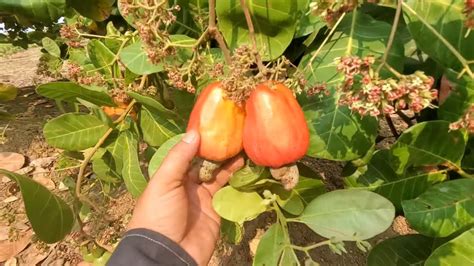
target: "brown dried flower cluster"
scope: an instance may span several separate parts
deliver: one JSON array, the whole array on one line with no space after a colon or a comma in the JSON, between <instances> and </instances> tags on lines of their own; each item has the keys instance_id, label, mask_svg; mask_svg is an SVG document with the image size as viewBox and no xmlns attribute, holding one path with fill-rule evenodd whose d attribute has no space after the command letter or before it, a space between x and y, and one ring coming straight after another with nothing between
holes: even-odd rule
<instances>
[{"instance_id":1,"label":"brown dried flower cluster","mask_svg":"<svg viewBox=\"0 0 474 266\"><path fill-rule=\"evenodd\" d=\"M314 0L310 4L310 12L314 15L322 17L328 26L333 26L343 13L349 12L355 8L359 4L357 0Z\"/></svg>"},{"instance_id":2,"label":"brown dried flower cluster","mask_svg":"<svg viewBox=\"0 0 474 266\"><path fill-rule=\"evenodd\" d=\"M223 86L227 93L228 98L239 104L243 103L249 96L252 90L256 87L258 80L253 73L252 68L255 64L256 60L256 53L253 49L246 45L244 45L234 50L234 55L233 53L231 63L228 67L228 74L225 79L222 80Z\"/></svg>"},{"instance_id":3,"label":"brown dried flower cluster","mask_svg":"<svg viewBox=\"0 0 474 266\"><path fill-rule=\"evenodd\" d=\"M465 0L465 7L463 13L464 13L466 18L465 22L465 26L469 29L473 29L474 27L474 1L472 0Z\"/></svg>"},{"instance_id":4,"label":"brown dried flower cluster","mask_svg":"<svg viewBox=\"0 0 474 266\"><path fill-rule=\"evenodd\" d=\"M337 70L344 75L344 80L343 85L339 88L342 93L340 104L348 105L352 111L357 112L363 116L368 115L376 117L382 114L386 115L394 113L399 110L409 109L416 113L427 107L434 107L431 103L437 96L437 90L432 89L434 79L420 71L407 75L400 76L398 80L392 78L386 79L382 79L373 71L372 66L375 60L372 56L362 58L355 56L349 56L336 59Z\"/></svg>"},{"instance_id":5,"label":"brown dried flower cluster","mask_svg":"<svg viewBox=\"0 0 474 266\"><path fill-rule=\"evenodd\" d=\"M67 45L74 48L79 48L84 46L81 42L81 36L78 34L77 29L74 25L63 25L60 29L60 34L61 38L65 39L67 41L65 41Z\"/></svg>"},{"instance_id":6,"label":"brown dried flower cluster","mask_svg":"<svg viewBox=\"0 0 474 266\"><path fill-rule=\"evenodd\" d=\"M464 116L459 120L455 122L450 124L450 129L452 130L456 130L463 129L461 128L467 129L470 134L474 134L474 105L471 105L468 109Z\"/></svg>"},{"instance_id":7,"label":"brown dried flower cluster","mask_svg":"<svg viewBox=\"0 0 474 266\"><path fill-rule=\"evenodd\" d=\"M84 85L93 85L102 86L106 84L106 82L103 78L103 76L96 72L92 75L88 75L83 71L82 67L77 64L69 62L68 61L65 65L65 71L63 74L64 77L68 79Z\"/></svg>"},{"instance_id":8,"label":"brown dried flower cluster","mask_svg":"<svg viewBox=\"0 0 474 266\"><path fill-rule=\"evenodd\" d=\"M168 82L169 84L177 89L184 90L188 91L190 93L194 93L197 91L196 90L192 83L190 78L188 78L188 74L183 75L181 70L177 67L173 67L173 68L168 69L167 74L168 78Z\"/></svg>"},{"instance_id":9,"label":"brown dried flower cluster","mask_svg":"<svg viewBox=\"0 0 474 266\"><path fill-rule=\"evenodd\" d=\"M123 15L134 21L143 46L151 62L158 63L165 57L176 53L175 48L168 45L170 42L169 38L168 27L176 21L176 17L174 13L180 10L180 6L176 5L169 7L167 5L167 1L145 0L120 0L120 7Z\"/></svg>"},{"instance_id":10,"label":"brown dried flower cluster","mask_svg":"<svg viewBox=\"0 0 474 266\"><path fill-rule=\"evenodd\" d=\"M311 97L318 95L318 96L324 94L325 96L329 96L330 94L330 92L328 88L326 83L320 83L322 84L318 84L306 90L306 94Z\"/></svg>"}]
</instances>

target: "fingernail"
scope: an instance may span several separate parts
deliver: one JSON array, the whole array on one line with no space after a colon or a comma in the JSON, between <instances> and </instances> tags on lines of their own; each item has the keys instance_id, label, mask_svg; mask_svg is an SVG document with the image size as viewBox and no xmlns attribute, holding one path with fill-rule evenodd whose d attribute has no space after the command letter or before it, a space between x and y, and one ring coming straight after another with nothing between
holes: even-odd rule
<instances>
[{"instance_id":1,"label":"fingernail","mask_svg":"<svg viewBox=\"0 0 474 266\"><path fill-rule=\"evenodd\" d=\"M194 142L196 140L197 136L197 132L194 130L190 130L192 131L187 132L182 139L183 142L190 144Z\"/></svg>"}]
</instances>

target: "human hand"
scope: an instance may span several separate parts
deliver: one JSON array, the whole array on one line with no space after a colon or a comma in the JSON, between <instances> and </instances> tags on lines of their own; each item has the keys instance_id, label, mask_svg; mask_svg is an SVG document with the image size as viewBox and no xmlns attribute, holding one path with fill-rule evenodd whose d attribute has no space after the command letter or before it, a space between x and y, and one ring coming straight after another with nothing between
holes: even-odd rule
<instances>
[{"instance_id":1,"label":"human hand","mask_svg":"<svg viewBox=\"0 0 474 266\"><path fill-rule=\"evenodd\" d=\"M211 257L220 233L220 218L212 206L212 196L227 183L232 174L243 166L244 162L243 157L236 157L216 171L214 181L207 183L200 183L197 174L197 169L189 170L193 158L196 154L199 146L199 134L195 131L189 131L181 141L172 148L138 200L128 229L144 228L159 232L177 243L192 256L199 265L206 265Z\"/></svg>"}]
</instances>

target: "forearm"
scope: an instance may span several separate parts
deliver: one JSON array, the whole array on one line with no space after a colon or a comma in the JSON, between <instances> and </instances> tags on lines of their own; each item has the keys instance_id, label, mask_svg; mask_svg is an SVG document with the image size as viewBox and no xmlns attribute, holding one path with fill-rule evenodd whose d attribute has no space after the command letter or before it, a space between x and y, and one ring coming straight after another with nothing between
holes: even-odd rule
<instances>
[{"instance_id":1,"label":"forearm","mask_svg":"<svg viewBox=\"0 0 474 266\"><path fill-rule=\"evenodd\" d=\"M107 265L112 266L127 266L131 265L136 266L159 265L196 265L196 263L191 256L176 243L164 236L156 232L146 229L132 229L125 234L110 259Z\"/></svg>"}]
</instances>

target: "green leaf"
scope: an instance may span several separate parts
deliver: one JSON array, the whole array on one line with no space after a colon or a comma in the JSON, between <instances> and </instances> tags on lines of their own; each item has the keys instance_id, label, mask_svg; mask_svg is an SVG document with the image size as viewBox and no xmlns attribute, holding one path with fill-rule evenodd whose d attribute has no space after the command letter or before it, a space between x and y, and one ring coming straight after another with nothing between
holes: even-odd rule
<instances>
[{"instance_id":1,"label":"green leaf","mask_svg":"<svg viewBox=\"0 0 474 266\"><path fill-rule=\"evenodd\" d=\"M138 155L138 142L135 135L131 132L127 130L127 131L122 132L118 139L123 138L123 161L122 176L128 191L129 191L134 198L136 198L141 195L145 188L147 184L147 182L141 171L140 166Z\"/></svg>"},{"instance_id":2,"label":"green leaf","mask_svg":"<svg viewBox=\"0 0 474 266\"><path fill-rule=\"evenodd\" d=\"M36 92L42 96L56 100L64 101L74 103L79 102L78 98L82 99L99 106L115 106L114 102L106 92L97 90L93 90L92 87L87 88L72 82L52 82L44 84L37 87Z\"/></svg>"},{"instance_id":3,"label":"green leaf","mask_svg":"<svg viewBox=\"0 0 474 266\"><path fill-rule=\"evenodd\" d=\"M295 254L291 248L287 250L286 246L290 244L286 240L284 231L282 227L279 223L275 223L268 229L262 237L258 245L254 259L253 264L254 266L261 265L269 266L288 265L296 265L293 260L292 263L288 263L288 258ZM290 254L285 254L282 256L283 253L288 253ZM284 259L286 263L282 263Z\"/></svg>"},{"instance_id":4,"label":"green leaf","mask_svg":"<svg viewBox=\"0 0 474 266\"><path fill-rule=\"evenodd\" d=\"M379 195L370 191L360 190L336 190L322 195L313 200L306 208L301 216L297 218L300 222L305 223L316 233L326 238L334 238L341 241L352 241L368 239L385 231L391 224L395 215L395 209L391 202Z\"/></svg>"},{"instance_id":5,"label":"green leaf","mask_svg":"<svg viewBox=\"0 0 474 266\"><path fill-rule=\"evenodd\" d=\"M122 172L123 164L123 154L125 138L120 136L118 131L113 131L104 143L103 147L112 155L114 161L115 167L116 172L120 173Z\"/></svg>"},{"instance_id":6,"label":"green leaf","mask_svg":"<svg viewBox=\"0 0 474 266\"><path fill-rule=\"evenodd\" d=\"M225 219L221 219L221 225L220 230L221 234L226 241L233 244L238 244L242 241L243 237L243 226L242 226L237 223L229 221Z\"/></svg>"},{"instance_id":7,"label":"green leaf","mask_svg":"<svg viewBox=\"0 0 474 266\"><path fill-rule=\"evenodd\" d=\"M446 170L438 170L428 171L421 169L407 171L405 174L399 175L396 172L397 165L393 158L390 150L378 150L373 156L368 165L363 167L366 171L352 180L347 181L351 186L364 187L383 196L388 199L399 209L401 209L401 202L404 200L412 199L418 196L431 186L436 183L444 181L447 177Z\"/></svg>"},{"instance_id":8,"label":"green leaf","mask_svg":"<svg viewBox=\"0 0 474 266\"><path fill-rule=\"evenodd\" d=\"M326 23L320 18L322 17L318 15L308 14L310 15L305 15L301 16L296 29L295 35L294 37L296 38L308 35L314 32L318 32L321 29L326 26Z\"/></svg>"},{"instance_id":9,"label":"green leaf","mask_svg":"<svg viewBox=\"0 0 474 266\"><path fill-rule=\"evenodd\" d=\"M451 131L449 128L449 122L445 121L431 121L427 122L419 123L403 132L395 144L391 147L391 151L394 156L396 167L394 168L398 174L403 174L409 166L437 165L445 163L449 163L455 165L459 165L463 155L467 140L467 136L460 131Z\"/></svg>"},{"instance_id":10,"label":"green leaf","mask_svg":"<svg viewBox=\"0 0 474 266\"><path fill-rule=\"evenodd\" d=\"M96 21L103 21L109 17L112 11L113 3L114 5L115 0L71 0L70 5L83 16L90 18Z\"/></svg>"},{"instance_id":11,"label":"green leaf","mask_svg":"<svg viewBox=\"0 0 474 266\"><path fill-rule=\"evenodd\" d=\"M461 79L457 79L458 73L448 69L445 74L448 79L451 86L452 86L452 90L449 95L446 99L440 106L438 110L438 115L440 119L449 121L454 122L458 120L463 117L468 108L474 103L474 81L466 75L462 75Z\"/></svg>"},{"instance_id":12,"label":"green leaf","mask_svg":"<svg viewBox=\"0 0 474 266\"><path fill-rule=\"evenodd\" d=\"M270 188L272 193L276 194L276 200L279 206L288 213L294 215L300 215L303 211L305 206L303 202L301 197L293 190L289 191L284 189L281 184L272 184Z\"/></svg>"},{"instance_id":13,"label":"green leaf","mask_svg":"<svg viewBox=\"0 0 474 266\"><path fill-rule=\"evenodd\" d=\"M77 113L67 113L48 121L45 125L43 131L45 138L48 144L54 147L73 151L82 150L94 146L105 133L109 127L96 117L92 115Z\"/></svg>"},{"instance_id":14,"label":"green leaf","mask_svg":"<svg viewBox=\"0 0 474 266\"><path fill-rule=\"evenodd\" d=\"M173 120L160 116L160 114L155 114L144 106L141 107L139 118L140 116L140 126L143 134L143 138L145 142L152 146L160 146L169 139L182 132L182 130Z\"/></svg>"},{"instance_id":15,"label":"green leaf","mask_svg":"<svg viewBox=\"0 0 474 266\"><path fill-rule=\"evenodd\" d=\"M403 236L400 236L385 240L373 248L370 252L367 259L367 266L378 266L382 265L387 266L410 265L423 265L425 261L430 255L433 249L434 243L434 239L421 235L407 235Z\"/></svg>"},{"instance_id":16,"label":"green leaf","mask_svg":"<svg viewBox=\"0 0 474 266\"><path fill-rule=\"evenodd\" d=\"M298 19L306 9L308 5L308 0L294 0L290 1L284 0L274 0L270 2L265 0L246 0L247 6L249 10L255 30L255 36L257 43L257 47L262 56L263 60L270 60L278 58L286 49L292 40L295 32ZM219 30L223 33L225 39L230 48L234 49L242 45L247 45L252 43L249 37L249 33L244 13L239 1L216 1L216 13L218 21Z\"/></svg>"},{"instance_id":17,"label":"green leaf","mask_svg":"<svg viewBox=\"0 0 474 266\"><path fill-rule=\"evenodd\" d=\"M3 83L0 83L0 101L7 101L14 100L17 96L18 92L18 88L12 85L7 84Z\"/></svg>"},{"instance_id":18,"label":"green leaf","mask_svg":"<svg viewBox=\"0 0 474 266\"><path fill-rule=\"evenodd\" d=\"M88 54L91 61L96 68L102 73L109 77L113 77L114 72L113 71L114 67L113 63L115 62L115 54L107 48L105 44L98 40L95 39L88 42L87 48Z\"/></svg>"},{"instance_id":19,"label":"green leaf","mask_svg":"<svg viewBox=\"0 0 474 266\"><path fill-rule=\"evenodd\" d=\"M161 145L152 157L149 163L148 174L151 178L159 168L164 159L171 149L172 148L179 142L180 142L184 134L180 134L171 138Z\"/></svg>"},{"instance_id":20,"label":"green leaf","mask_svg":"<svg viewBox=\"0 0 474 266\"><path fill-rule=\"evenodd\" d=\"M126 47L121 51L119 55L120 59L129 70L136 74L142 75L155 73L160 72L164 70L162 62L156 64L152 63L148 58L147 54L143 47L141 42L139 41ZM163 62L168 64L177 65L183 64L188 59L192 56L192 52L191 48L177 48L177 51L175 55L172 55L162 58ZM184 35L170 35L170 39L171 43L175 44L186 45L193 45L197 40Z\"/></svg>"},{"instance_id":21,"label":"green leaf","mask_svg":"<svg viewBox=\"0 0 474 266\"><path fill-rule=\"evenodd\" d=\"M176 115L172 110L168 109L165 107L159 102L153 98L151 97L142 95L135 92L128 91L127 94L134 99L139 103L145 106L151 111L155 112L159 112L161 115L165 115L171 117L175 117Z\"/></svg>"},{"instance_id":22,"label":"green leaf","mask_svg":"<svg viewBox=\"0 0 474 266\"><path fill-rule=\"evenodd\" d=\"M377 121L372 117L361 118L358 114L353 114L347 106L340 105L339 101L341 96L337 89L343 80L343 75L338 72L336 68L335 59L342 56L355 55L362 57L370 55L380 58L385 53L385 47L391 28L390 24L375 20L368 15L358 12L345 17L330 41L322 47L317 56L313 52L304 56L301 61L299 67L304 73L310 87L325 84L330 92L330 96L325 96L310 98L303 106L310 131L310 144L308 155L325 159L342 161L353 160L363 156L373 146L377 133ZM404 49L400 40L395 39L387 60L390 65L399 70L403 67ZM352 27L352 18L356 14L354 22Z\"/></svg>"},{"instance_id":23,"label":"green leaf","mask_svg":"<svg viewBox=\"0 0 474 266\"><path fill-rule=\"evenodd\" d=\"M0 0L0 10L4 13L20 16L23 19L33 22L42 22L47 23L56 22L64 14L66 7L66 0Z\"/></svg>"},{"instance_id":24,"label":"green leaf","mask_svg":"<svg viewBox=\"0 0 474 266\"><path fill-rule=\"evenodd\" d=\"M48 37L44 37L42 40L42 45L45 50L51 55L59 58L61 56L61 52L59 47L55 41Z\"/></svg>"},{"instance_id":25,"label":"green leaf","mask_svg":"<svg viewBox=\"0 0 474 266\"><path fill-rule=\"evenodd\" d=\"M68 52L69 55L68 60L72 62L82 66L90 64L92 64L92 63L88 57L87 52L84 48L73 48L69 47Z\"/></svg>"},{"instance_id":26,"label":"green leaf","mask_svg":"<svg viewBox=\"0 0 474 266\"><path fill-rule=\"evenodd\" d=\"M402 204L405 216L413 229L427 236L440 237L448 236L466 226L474 224L474 180L470 179L459 179L442 183L434 186L418 197L411 200L403 201Z\"/></svg>"},{"instance_id":27,"label":"green leaf","mask_svg":"<svg viewBox=\"0 0 474 266\"><path fill-rule=\"evenodd\" d=\"M405 19L409 30L418 47L419 48L440 64L448 68L452 68L456 71L462 70L462 65L453 53L424 23L425 22L432 27L466 60L474 60L474 35L470 34L465 38L468 28L464 26L465 20L465 14L463 14L464 6L464 0L458 0L447 1L443 0L408 0L404 6L405 15ZM411 12L412 9L415 13Z\"/></svg>"},{"instance_id":28,"label":"green leaf","mask_svg":"<svg viewBox=\"0 0 474 266\"><path fill-rule=\"evenodd\" d=\"M39 239L47 243L53 243L61 240L71 231L74 224L74 216L70 207L60 198L52 193L46 188L38 183L27 177L15 173L0 169L0 173L15 181L20 188L27 216L35 233Z\"/></svg>"},{"instance_id":29,"label":"green leaf","mask_svg":"<svg viewBox=\"0 0 474 266\"><path fill-rule=\"evenodd\" d=\"M241 224L246 221L252 220L267 209L262 198L258 193L254 192L245 192L239 191L230 186L227 186L220 189L214 196L212 202L215 211L223 218Z\"/></svg>"},{"instance_id":30,"label":"green leaf","mask_svg":"<svg viewBox=\"0 0 474 266\"><path fill-rule=\"evenodd\" d=\"M106 150L101 156L92 160L92 167L93 171L99 179L105 182L111 183L115 183L119 182L121 174L121 169L117 167L114 159L111 153Z\"/></svg>"},{"instance_id":31,"label":"green leaf","mask_svg":"<svg viewBox=\"0 0 474 266\"><path fill-rule=\"evenodd\" d=\"M470 138L468 141L465 153L464 154L461 164L462 168L469 171L469 172L473 172L474 170L474 138Z\"/></svg>"},{"instance_id":32,"label":"green leaf","mask_svg":"<svg viewBox=\"0 0 474 266\"><path fill-rule=\"evenodd\" d=\"M188 92L184 90L178 90L174 89L176 90L172 90L172 97L173 101L175 104L176 111L180 116L182 118L186 121L188 120L191 112L193 108L196 95Z\"/></svg>"},{"instance_id":33,"label":"green leaf","mask_svg":"<svg viewBox=\"0 0 474 266\"><path fill-rule=\"evenodd\" d=\"M146 75L163 71L163 64L154 64L149 60L145 50L143 50L141 42L136 42L127 46L119 53L120 59L129 70L136 74L141 75Z\"/></svg>"},{"instance_id":34,"label":"green leaf","mask_svg":"<svg viewBox=\"0 0 474 266\"><path fill-rule=\"evenodd\" d=\"M437 248L426 261L425 264L427 266L450 265L474 265L474 255L473 251L474 243L474 228L470 229L459 236Z\"/></svg>"},{"instance_id":35,"label":"green leaf","mask_svg":"<svg viewBox=\"0 0 474 266\"><path fill-rule=\"evenodd\" d=\"M313 101L303 106L303 109L310 132L310 145L307 154L314 157L340 161L344 161L353 160L364 156L369 149L373 146L377 134L378 122L372 117L361 118L359 114L353 113L345 106L338 105L339 97L333 89L331 95L321 99L313 99Z\"/></svg>"},{"instance_id":36,"label":"green leaf","mask_svg":"<svg viewBox=\"0 0 474 266\"><path fill-rule=\"evenodd\" d=\"M253 184L259 180L265 178L269 176L269 172L266 167L253 165L250 165L250 160L248 160L245 166L231 176L229 183L231 186L237 189L245 188L247 186Z\"/></svg>"},{"instance_id":37,"label":"green leaf","mask_svg":"<svg viewBox=\"0 0 474 266\"><path fill-rule=\"evenodd\" d=\"M292 248L288 246L286 246L283 250L283 252L280 259L280 265L300 265L299 262L298 258Z\"/></svg>"},{"instance_id":38,"label":"green leaf","mask_svg":"<svg viewBox=\"0 0 474 266\"><path fill-rule=\"evenodd\" d=\"M326 188L324 184L321 180L300 176L299 182L298 183L293 190L301 199L305 205L309 204L313 199L325 193L326 193Z\"/></svg>"},{"instance_id":39,"label":"green leaf","mask_svg":"<svg viewBox=\"0 0 474 266\"><path fill-rule=\"evenodd\" d=\"M197 20L200 20L206 17L208 13L208 0L169 0L170 5L180 5L180 10L174 13L177 19L168 29L168 32L175 34L182 34L196 37L200 35L202 32L201 26L198 26Z\"/></svg>"}]
</instances>

